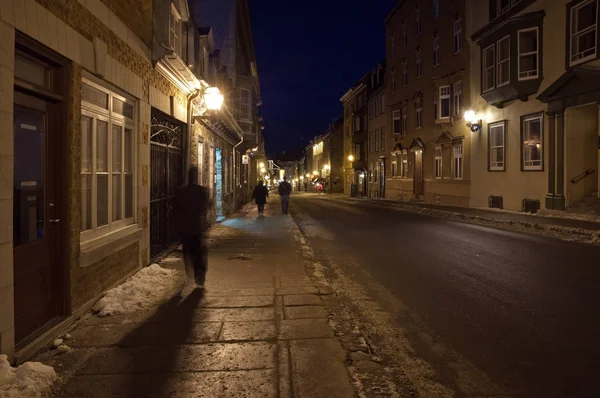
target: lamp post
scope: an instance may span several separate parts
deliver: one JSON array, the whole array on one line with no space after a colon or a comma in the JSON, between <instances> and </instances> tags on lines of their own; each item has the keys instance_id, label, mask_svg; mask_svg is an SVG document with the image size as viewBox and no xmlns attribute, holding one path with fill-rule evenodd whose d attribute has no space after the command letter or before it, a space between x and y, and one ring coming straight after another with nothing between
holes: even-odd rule
<instances>
[{"instance_id":1,"label":"lamp post","mask_svg":"<svg viewBox=\"0 0 600 398\"><path fill-rule=\"evenodd\" d=\"M221 108L224 101L224 96L220 92L220 90L216 87L209 87L204 91L203 95L206 107L210 111L219 111Z\"/></svg>"}]
</instances>

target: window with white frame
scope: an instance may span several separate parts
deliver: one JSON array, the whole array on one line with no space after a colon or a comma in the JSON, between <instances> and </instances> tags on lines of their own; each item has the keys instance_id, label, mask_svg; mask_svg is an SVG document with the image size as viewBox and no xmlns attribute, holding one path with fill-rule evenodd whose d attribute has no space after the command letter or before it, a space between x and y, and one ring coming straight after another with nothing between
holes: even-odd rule
<instances>
[{"instance_id":1,"label":"window with white frame","mask_svg":"<svg viewBox=\"0 0 600 398\"><path fill-rule=\"evenodd\" d=\"M397 159L397 155L392 155L391 172L391 176L394 178L398 177L398 168Z\"/></svg>"},{"instance_id":2,"label":"window with white frame","mask_svg":"<svg viewBox=\"0 0 600 398\"><path fill-rule=\"evenodd\" d=\"M82 83L81 122L81 137L82 143L81 160L81 240L83 241L101 236L121 229L135 222L135 164L136 143L135 134L135 101L91 81L84 79Z\"/></svg>"},{"instance_id":3,"label":"window with white frame","mask_svg":"<svg viewBox=\"0 0 600 398\"><path fill-rule=\"evenodd\" d=\"M393 135L397 135L401 134L401 112L400 110L396 110L392 112L393 125L393 129L392 133Z\"/></svg>"},{"instance_id":4,"label":"window with white frame","mask_svg":"<svg viewBox=\"0 0 600 398\"><path fill-rule=\"evenodd\" d=\"M354 121L354 132L356 132L360 131L361 127L361 120L360 116L355 116Z\"/></svg>"},{"instance_id":5,"label":"window with white frame","mask_svg":"<svg viewBox=\"0 0 600 398\"><path fill-rule=\"evenodd\" d=\"M441 146L437 146L434 150L434 169L435 175L434 175L436 179L441 179L442 177L442 166L443 168L442 155L443 151Z\"/></svg>"},{"instance_id":6,"label":"window with white frame","mask_svg":"<svg viewBox=\"0 0 600 398\"><path fill-rule=\"evenodd\" d=\"M501 87L505 85L510 83L510 36L507 36L497 42L497 87Z\"/></svg>"},{"instance_id":7,"label":"window with white frame","mask_svg":"<svg viewBox=\"0 0 600 398\"><path fill-rule=\"evenodd\" d=\"M385 151L385 127L381 127L380 132L380 149L381 151Z\"/></svg>"},{"instance_id":8,"label":"window with white frame","mask_svg":"<svg viewBox=\"0 0 600 398\"><path fill-rule=\"evenodd\" d=\"M240 92L240 116L243 118L248 119L252 119L251 102L251 94L250 90L246 89L241 89Z\"/></svg>"},{"instance_id":9,"label":"window with white frame","mask_svg":"<svg viewBox=\"0 0 600 398\"><path fill-rule=\"evenodd\" d=\"M440 120L449 118L451 115L450 98L451 100L451 90L450 85L439 86L439 111L438 115Z\"/></svg>"},{"instance_id":10,"label":"window with white frame","mask_svg":"<svg viewBox=\"0 0 600 398\"><path fill-rule=\"evenodd\" d=\"M492 90L495 86L495 45L493 44L483 50L482 63L483 68L482 87L482 91L485 92Z\"/></svg>"},{"instance_id":11,"label":"window with white frame","mask_svg":"<svg viewBox=\"0 0 600 398\"><path fill-rule=\"evenodd\" d=\"M538 27L518 31L518 64L519 80L536 79L539 75L539 62Z\"/></svg>"},{"instance_id":12,"label":"window with white frame","mask_svg":"<svg viewBox=\"0 0 600 398\"><path fill-rule=\"evenodd\" d=\"M435 19L439 18L440 14L440 0L433 0L433 18Z\"/></svg>"},{"instance_id":13,"label":"window with white frame","mask_svg":"<svg viewBox=\"0 0 600 398\"><path fill-rule=\"evenodd\" d=\"M462 81L458 81L453 84L453 107L454 111L453 113L455 118L460 118L462 114L463 100L463 98Z\"/></svg>"},{"instance_id":14,"label":"window with white frame","mask_svg":"<svg viewBox=\"0 0 600 398\"><path fill-rule=\"evenodd\" d=\"M505 171L505 122L497 122L489 125L488 137L489 155L489 162L488 167L490 171Z\"/></svg>"},{"instance_id":15,"label":"window with white frame","mask_svg":"<svg viewBox=\"0 0 600 398\"><path fill-rule=\"evenodd\" d=\"M462 24L462 20L460 17L455 20L454 25L454 54L456 54L463 50L463 37Z\"/></svg>"},{"instance_id":16,"label":"window with white frame","mask_svg":"<svg viewBox=\"0 0 600 398\"><path fill-rule=\"evenodd\" d=\"M171 3L171 7L169 23L169 45L177 54L182 55L182 29L181 16L179 12L173 3Z\"/></svg>"},{"instance_id":17,"label":"window with white frame","mask_svg":"<svg viewBox=\"0 0 600 398\"><path fill-rule=\"evenodd\" d=\"M440 39L437 33L433 40L433 67L435 67L439 66L440 62Z\"/></svg>"},{"instance_id":18,"label":"window with white frame","mask_svg":"<svg viewBox=\"0 0 600 398\"><path fill-rule=\"evenodd\" d=\"M415 11L415 28L416 34L417 36L421 34L421 28L422 30L421 21L421 9L419 4L417 4Z\"/></svg>"},{"instance_id":19,"label":"window with white frame","mask_svg":"<svg viewBox=\"0 0 600 398\"><path fill-rule=\"evenodd\" d=\"M402 38L403 48L406 48L408 40L407 29L407 25L406 20L402 26Z\"/></svg>"},{"instance_id":20,"label":"window with white frame","mask_svg":"<svg viewBox=\"0 0 600 398\"><path fill-rule=\"evenodd\" d=\"M369 172L368 170L369 176L369 182L373 182L373 164L371 163L369 163Z\"/></svg>"},{"instance_id":21,"label":"window with white frame","mask_svg":"<svg viewBox=\"0 0 600 398\"><path fill-rule=\"evenodd\" d=\"M597 46L597 26L598 22L597 17L598 0L589 0L572 7L570 11L570 52L569 57L571 66L596 58Z\"/></svg>"},{"instance_id":22,"label":"window with white frame","mask_svg":"<svg viewBox=\"0 0 600 398\"><path fill-rule=\"evenodd\" d=\"M418 50L416 54L416 77L419 78L422 74L422 55L421 50Z\"/></svg>"},{"instance_id":23,"label":"window with white frame","mask_svg":"<svg viewBox=\"0 0 600 398\"><path fill-rule=\"evenodd\" d=\"M416 111L416 128L418 129L422 128L422 108L417 108Z\"/></svg>"},{"instance_id":24,"label":"window with white frame","mask_svg":"<svg viewBox=\"0 0 600 398\"><path fill-rule=\"evenodd\" d=\"M543 148L542 132L543 126L543 114L538 115L522 117L522 150L523 170L542 170Z\"/></svg>"},{"instance_id":25,"label":"window with white frame","mask_svg":"<svg viewBox=\"0 0 600 398\"><path fill-rule=\"evenodd\" d=\"M401 130L401 134L403 135L407 134L407 108L403 108L402 111L402 117Z\"/></svg>"},{"instance_id":26,"label":"window with white frame","mask_svg":"<svg viewBox=\"0 0 600 398\"><path fill-rule=\"evenodd\" d=\"M462 179L463 177L463 146L464 145L460 144L459 145L455 145L453 148L454 160L454 179Z\"/></svg>"},{"instance_id":27,"label":"window with white frame","mask_svg":"<svg viewBox=\"0 0 600 398\"><path fill-rule=\"evenodd\" d=\"M408 152L405 150L403 150L401 156L401 170L400 177L403 178L407 178L408 176Z\"/></svg>"},{"instance_id":28,"label":"window with white frame","mask_svg":"<svg viewBox=\"0 0 600 398\"><path fill-rule=\"evenodd\" d=\"M380 131L381 130L377 129L375 131L375 151L378 152L380 151Z\"/></svg>"},{"instance_id":29,"label":"window with white frame","mask_svg":"<svg viewBox=\"0 0 600 398\"><path fill-rule=\"evenodd\" d=\"M402 76L403 86L407 86L408 84L408 67L406 58L404 58L402 64Z\"/></svg>"},{"instance_id":30,"label":"window with white frame","mask_svg":"<svg viewBox=\"0 0 600 398\"><path fill-rule=\"evenodd\" d=\"M391 86L392 94L395 94L396 92L396 73L395 68L392 68L391 72Z\"/></svg>"}]
</instances>

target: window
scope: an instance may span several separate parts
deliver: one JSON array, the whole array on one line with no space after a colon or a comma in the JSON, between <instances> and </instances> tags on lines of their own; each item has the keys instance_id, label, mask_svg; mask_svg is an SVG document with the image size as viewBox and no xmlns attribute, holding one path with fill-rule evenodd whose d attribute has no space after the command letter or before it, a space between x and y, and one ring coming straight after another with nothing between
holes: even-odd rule
<instances>
[{"instance_id":1,"label":"window","mask_svg":"<svg viewBox=\"0 0 600 398\"><path fill-rule=\"evenodd\" d=\"M522 118L522 150L523 170L542 170L542 130L543 116L541 115L530 116Z\"/></svg>"},{"instance_id":2,"label":"window","mask_svg":"<svg viewBox=\"0 0 600 398\"><path fill-rule=\"evenodd\" d=\"M402 111L402 117L401 130L401 134L403 135L407 134L407 108L403 108Z\"/></svg>"},{"instance_id":3,"label":"window","mask_svg":"<svg viewBox=\"0 0 600 398\"><path fill-rule=\"evenodd\" d=\"M390 39L391 47L391 58L394 59L395 55L395 33L393 33Z\"/></svg>"},{"instance_id":4,"label":"window","mask_svg":"<svg viewBox=\"0 0 600 398\"><path fill-rule=\"evenodd\" d=\"M438 102L437 99L434 99L434 120L437 120L438 118L438 105L437 107Z\"/></svg>"},{"instance_id":5,"label":"window","mask_svg":"<svg viewBox=\"0 0 600 398\"><path fill-rule=\"evenodd\" d=\"M406 48L408 40L407 31L407 27L406 20L402 26L402 38L403 48Z\"/></svg>"},{"instance_id":6,"label":"window","mask_svg":"<svg viewBox=\"0 0 600 398\"><path fill-rule=\"evenodd\" d=\"M416 54L416 77L419 78L422 74L422 55L420 50L418 50Z\"/></svg>"},{"instance_id":7,"label":"window","mask_svg":"<svg viewBox=\"0 0 600 398\"><path fill-rule=\"evenodd\" d=\"M490 124L488 132L489 170L492 171L505 171L505 122L500 122L498 123Z\"/></svg>"},{"instance_id":8,"label":"window","mask_svg":"<svg viewBox=\"0 0 600 398\"><path fill-rule=\"evenodd\" d=\"M368 145L370 147L368 148L370 153L373 153L374 151L374 132L372 131L368 133L369 139Z\"/></svg>"},{"instance_id":9,"label":"window","mask_svg":"<svg viewBox=\"0 0 600 398\"><path fill-rule=\"evenodd\" d=\"M381 138L380 135L380 131L381 130L377 129L375 131L375 151L378 152L380 151L380 142Z\"/></svg>"},{"instance_id":10,"label":"window","mask_svg":"<svg viewBox=\"0 0 600 398\"><path fill-rule=\"evenodd\" d=\"M368 109L369 119L373 119L374 111L374 103L372 102L370 102L368 106Z\"/></svg>"},{"instance_id":11,"label":"window","mask_svg":"<svg viewBox=\"0 0 600 398\"><path fill-rule=\"evenodd\" d=\"M371 163L369 163L369 176L368 178L369 182L373 182L373 164Z\"/></svg>"},{"instance_id":12,"label":"window","mask_svg":"<svg viewBox=\"0 0 600 398\"><path fill-rule=\"evenodd\" d=\"M510 82L510 36L507 36L497 42L497 87L502 87Z\"/></svg>"},{"instance_id":13,"label":"window","mask_svg":"<svg viewBox=\"0 0 600 398\"><path fill-rule=\"evenodd\" d=\"M380 132L380 149L382 152L385 151L385 127L381 127Z\"/></svg>"},{"instance_id":14,"label":"window","mask_svg":"<svg viewBox=\"0 0 600 398\"><path fill-rule=\"evenodd\" d=\"M420 5L417 5L415 11L415 26L416 34L417 36L421 34L421 14Z\"/></svg>"},{"instance_id":15,"label":"window","mask_svg":"<svg viewBox=\"0 0 600 398\"><path fill-rule=\"evenodd\" d=\"M442 146L435 147L434 161L435 161L434 167L435 173L435 178L437 179L441 179L442 177L442 169L443 165L442 160L442 148Z\"/></svg>"},{"instance_id":16,"label":"window","mask_svg":"<svg viewBox=\"0 0 600 398\"><path fill-rule=\"evenodd\" d=\"M397 135L401 134L401 111L397 110L396 110L394 111L393 112L393 135Z\"/></svg>"},{"instance_id":17,"label":"window","mask_svg":"<svg viewBox=\"0 0 600 398\"><path fill-rule=\"evenodd\" d=\"M353 155L355 160L361 160L361 145L359 144L354 144L354 151Z\"/></svg>"},{"instance_id":18,"label":"window","mask_svg":"<svg viewBox=\"0 0 600 398\"><path fill-rule=\"evenodd\" d=\"M433 18L435 19L439 18L440 14L440 0L433 0Z\"/></svg>"},{"instance_id":19,"label":"window","mask_svg":"<svg viewBox=\"0 0 600 398\"><path fill-rule=\"evenodd\" d=\"M376 96L375 101L375 117L377 117L379 116L381 112L380 111L380 96Z\"/></svg>"},{"instance_id":20,"label":"window","mask_svg":"<svg viewBox=\"0 0 600 398\"><path fill-rule=\"evenodd\" d=\"M392 94L395 94L396 92L396 75L395 68L392 68L391 73L391 86Z\"/></svg>"},{"instance_id":21,"label":"window","mask_svg":"<svg viewBox=\"0 0 600 398\"><path fill-rule=\"evenodd\" d=\"M483 83L482 91L485 92L492 90L495 86L495 45L491 45L483 50L483 68L482 85Z\"/></svg>"},{"instance_id":22,"label":"window","mask_svg":"<svg viewBox=\"0 0 600 398\"><path fill-rule=\"evenodd\" d=\"M408 84L408 67L406 58L404 58L402 64L402 76L403 86L407 86Z\"/></svg>"},{"instance_id":23,"label":"window","mask_svg":"<svg viewBox=\"0 0 600 398\"><path fill-rule=\"evenodd\" d=\"M246 89L241 89L240 92L240 116L243 118L248 119L252 119L251 101L251 97L250 90Z\"/></svg>"},{"instance_id":24,"label":"window","mask_svg":"<svg viewBox=\"0 0 600 398\"><path fill-rule=\"evenodd\" d=\"M372 167L373 167L373 182L377 183L378 181L378 166L377 162L375 162Z\"/></svg>"},{"instance_id":25,"label":"window","mask_svg":"<svg viewBox=\"0 0 600 398\"><path fill-rule=\"evenodd\" d=\"M380 102L381 114L384 114L385 112L385 94L382 93L380 97Z\"/></svg>"},{"instance_id":26,"label":"window","mask_svg":"<svg viewBox=\"0 0 600 398\"><path fill-rule=\"evenodd\" d=\"M440 62L440 39L437 33L433 40L433 67L435 67L439 66Z\"/></svg>"},{"instance_id":27,"label":"window","mask_svg":"<svg viewBox=\"0 0 600 398\"><path fill-rule=\"evenodd\" d=\"M459 81L454 83L453 88L453 99L454 99L453 103L454 111L453 113L455 118L460 118L462 114L463 98L462 85L462 81Z\"/></svg>"},{"instance_id":28,"label":"window","mask_svg":"<svg viewBox=\"0 0 600 398\"><path fill-rule=\"evenodd\" d=\"M461 18L458 18L454 23L454 54L456 54L463 50L463 39L462 22Z\"/></svg>"},{"instance_id":29,"label":"window","mask_svg":"<svg viewBox=\"0 0 600 398\"><path fill-rule=\"evenodd\" d=\"M570 11L570 66L574 65L596 58L597 38L597 0L589 0L575 6Z\"/></svg>"},{"instance_id":30,"label":"window","mask_svg":"<svg viewBox=\"0 0 600 398\"><path fill-rule=\"evenodd\" d=\"M422 108L417 108L416 111L416 125L417 129L423 128L422 127Z\"/></svg>"},{"instance_id":31,"label":"window","mask_svg":"<svg viewBox=\"0 0 600 398\"><path fill-rule=\"evenodd\" d=\"M535 79L539 77L538 64L538 27L529 29L518 31L518 53L519 55L518 62L519 80Z\"/></svg>"},{"instance_id":32,"label":"window","mask_svg":"<svg viewBox=\"0 0 600 398\"><path fill-rule=\"evenodd\" d=\"M177 9L173 3L171 3L171 10L169 24L169 44L177 54L182 55L181 42L182 32L181 17Z\"/></svg>"},{"instance_id":33,"label":"window","mask_svg":"<svg viewBox=\"0 0 600 398\"><path fill-rule=\"evenodd\" d=\"M405 150L403 150L401 157L401 173L400 177L403 178L407 178L408 174L408 152Z\"/></svg>"},{"instance_id":34,"label":"window","mask_svg":"<svg viewBox=\"0 0 600 398\"><path fill-rule=\"evenodd\" d=\"M397 157L398 156L394 155L392 157L391 172L391 176L394 178L398 176L398 172Z\"/></svg>"},{"instance_id":35,"label":"window","mask_svg":"<svg viewBox=\"0 0 600 398\"><path fill-rule=\"evenodd\" d=\"M451 109L450 107L451 89L449 85L444 86L439 86L439 119L445 119L450 117Z\"/></svg>"},{"instance_id":36,"label":"window","mask_svg":"<svg viewBox=\"0 0 600 398\"><path fill-rule=\"evenodd\" d=\"M355 116L354 121L354 132L356 132L360 131L361 127L361 120L360 116Z\"/></svg>"},{"instance_id":37,"label":"window","mask_svg":"<svg viewBox=\"0 0 600 398\"><path fill-rule=\"evenodd\" d=\"M456 145L453 147L454 157L454 179L462 179L463 177L463 146L461 143L460 145Z\"/></svg>"},{"instance_id":38,"label":"window","mask_svg":"<svg viewBox=\"0 0 600 398\"><path fill-rule=\"evenodd\" d=\"M134 101L84 79L82 85L81 138L82 142L81 163L81 221L82 241L110 233L134 223L135 195L135 138ZM96 102L85 93L93 93L104 96L106 101Z\"/></svg>"}]
</instances>

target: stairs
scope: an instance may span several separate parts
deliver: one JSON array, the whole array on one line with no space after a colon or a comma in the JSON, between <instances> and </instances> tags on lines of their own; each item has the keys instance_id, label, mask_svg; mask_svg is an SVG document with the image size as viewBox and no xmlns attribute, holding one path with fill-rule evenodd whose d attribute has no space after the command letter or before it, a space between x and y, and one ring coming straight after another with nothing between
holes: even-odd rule
<instances>
[{"instance_id":1,"label":"stairs","mask_svg":"<svg viewBox=\"0 0 600 398\"><path fill-rule=\"evenodd\" d=\"M567 208L567 212L581 214L595 215L600 216L600 201L597 191L585 197L582 201L576 202Z\"/></svg>"}]
</instances>

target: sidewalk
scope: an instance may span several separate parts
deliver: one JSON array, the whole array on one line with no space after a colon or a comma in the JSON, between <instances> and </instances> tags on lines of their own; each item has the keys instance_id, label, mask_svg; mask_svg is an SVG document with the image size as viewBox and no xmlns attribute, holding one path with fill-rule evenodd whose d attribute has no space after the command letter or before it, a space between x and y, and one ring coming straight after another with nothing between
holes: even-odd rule
<instances>
[{"instance_id":1,"label":"sidewalk","mask_svg":"<svg viewBox=\"0 0 600 398\"><path fill-rule=\"evenodd\" d=\"M257 219L255 206L245 207L241 213L214 227L210 233L209 268L205 294L198 290L184 297L177 291L153 310L101 318L94 315L87 316L73 328L68 344L74 350L62 355L49 351L34 359L54 367L62 379L53 391L56 397L349 397L355 396L345 364L346 355L328 323L328 316L318 290L306 273L298 242L294 238L294 221L289 217L281 216L278 198L272 198L265 211L266 217ZM183 269L180 251L174 251L160 266Z\"/></svg>"}]
</instances>

